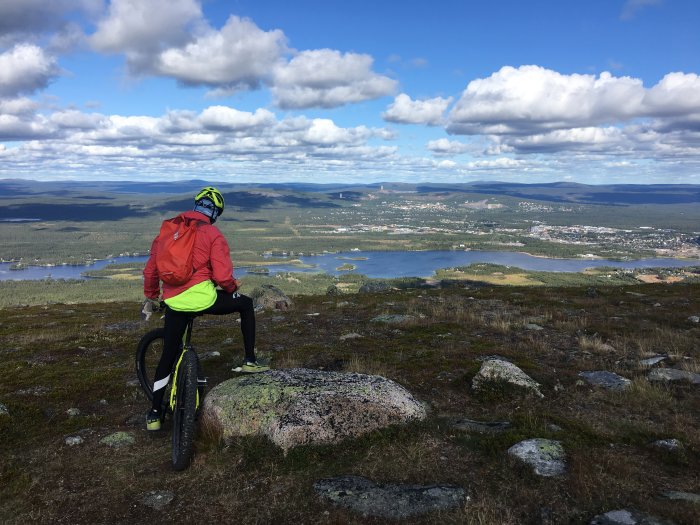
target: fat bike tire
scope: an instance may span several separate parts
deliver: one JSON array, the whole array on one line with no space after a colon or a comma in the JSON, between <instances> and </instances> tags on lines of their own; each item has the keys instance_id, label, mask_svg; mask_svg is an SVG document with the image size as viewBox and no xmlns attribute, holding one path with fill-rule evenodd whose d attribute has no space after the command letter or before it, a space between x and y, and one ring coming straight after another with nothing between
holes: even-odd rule
<instances>
[{"instance_id":1,"label":"fat bike tire","mask_svg":"<svg viewBox=\"0 0 700 525\"><path fill-rule=\"evenodd\" d=\"M159 328L150 331L141 338L138 344L135 359L135 365L137 377L144 392L150 402L153 398L153 386L156 369L164 347L164 328Z\"/></svg>"},{"instance_id":2,"label":"fat bike tire","mask_svg":"<svg viewBox=\"0 0 700 525\"><path fill-rule=\"evenodd\" d=\"M173 416L172 441L172 460L173 468L178 471L186 469L189 465L192 457L195 429L196 408L198 386L197 381L198 364L196 354L189 349L184 354L177 373L176 400Z\"/></svg>"}]
</instances>

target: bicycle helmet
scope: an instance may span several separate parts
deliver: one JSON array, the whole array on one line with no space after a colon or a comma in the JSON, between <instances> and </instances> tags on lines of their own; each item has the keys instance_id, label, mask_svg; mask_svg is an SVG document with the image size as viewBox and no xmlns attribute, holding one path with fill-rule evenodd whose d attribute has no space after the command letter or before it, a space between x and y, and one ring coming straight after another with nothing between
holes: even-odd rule
<instances>
[{"instance_id":1,"label":"bicycle helmet","mask_svg":"<svg viewBox=\"0 0 700 525\"><path fill-rule=\"evenodd\" d=\"M224 198L220 191L213 187L204 187L195 197L195 205L194 210L202 213L210 217L212 225L216 220L224 211Z\"/></svg>"}]
</instances>

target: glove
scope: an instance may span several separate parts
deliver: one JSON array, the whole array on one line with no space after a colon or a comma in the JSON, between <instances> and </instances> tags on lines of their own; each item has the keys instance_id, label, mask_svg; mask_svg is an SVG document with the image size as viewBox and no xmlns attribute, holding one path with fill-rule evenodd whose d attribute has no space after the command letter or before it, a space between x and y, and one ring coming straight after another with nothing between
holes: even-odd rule
<instances>
[{"instance_id":1,"label":"glove","mask_svg":"<svg viewBox=\"0 0 700 525\"><path fill-rule=\"evenodd\" d=\"M148 321L154 312L160 310L160 304L158 300L154 299L147 298L144 302L142 306L141 313L141 317L143 321Z\"/></svg>"}]
</instances>

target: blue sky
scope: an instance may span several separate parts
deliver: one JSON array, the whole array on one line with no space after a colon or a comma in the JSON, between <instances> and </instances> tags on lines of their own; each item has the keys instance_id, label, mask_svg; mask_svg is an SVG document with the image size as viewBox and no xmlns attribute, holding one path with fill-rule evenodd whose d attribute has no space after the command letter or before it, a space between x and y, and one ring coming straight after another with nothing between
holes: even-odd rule
<instances>
[{"instance_id":1,"label":"blue sky","mask_svg":"<svg viewBox=\"0 0 700 525\"><path fill-rule=\"evenodd\" d=\"M494 1L374 2L365 1L69 0L1 0L0 5L0 178L138 180L201 179L236 182L361 182L402 181L463 182L488 179L521 182L572 181L586 183L700 183L700 3L693 0Z\"/></svg>"}]
</instances>

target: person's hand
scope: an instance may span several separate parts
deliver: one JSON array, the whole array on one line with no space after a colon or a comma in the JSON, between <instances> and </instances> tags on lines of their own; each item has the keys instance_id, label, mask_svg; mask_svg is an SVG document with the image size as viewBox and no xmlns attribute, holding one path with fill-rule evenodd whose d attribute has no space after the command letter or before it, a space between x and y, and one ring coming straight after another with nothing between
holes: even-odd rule
<instances>
[{"instance_id":1,"label":"person's hand","mask_svg":"<svg viewBox=\"0 0 700 525\"><path fill-rule=\"evenodd\" d=\"M235 286L236 286L234 291L238 291L242 286L242 282L239 280L234 278L234 280Z\"/></svg>"},{"instance_id":2,"label":"person's hand","mask_svg":"<svg viewBox=\"0 0 700 525\"><path fill-rule=\"evenodd\" d=\"M147 298L142 305L141 313L141 317L143 321L148 321L154 312L160 310L160 303L157 299L153 299Z\"/></svg>"}]
</instances>

